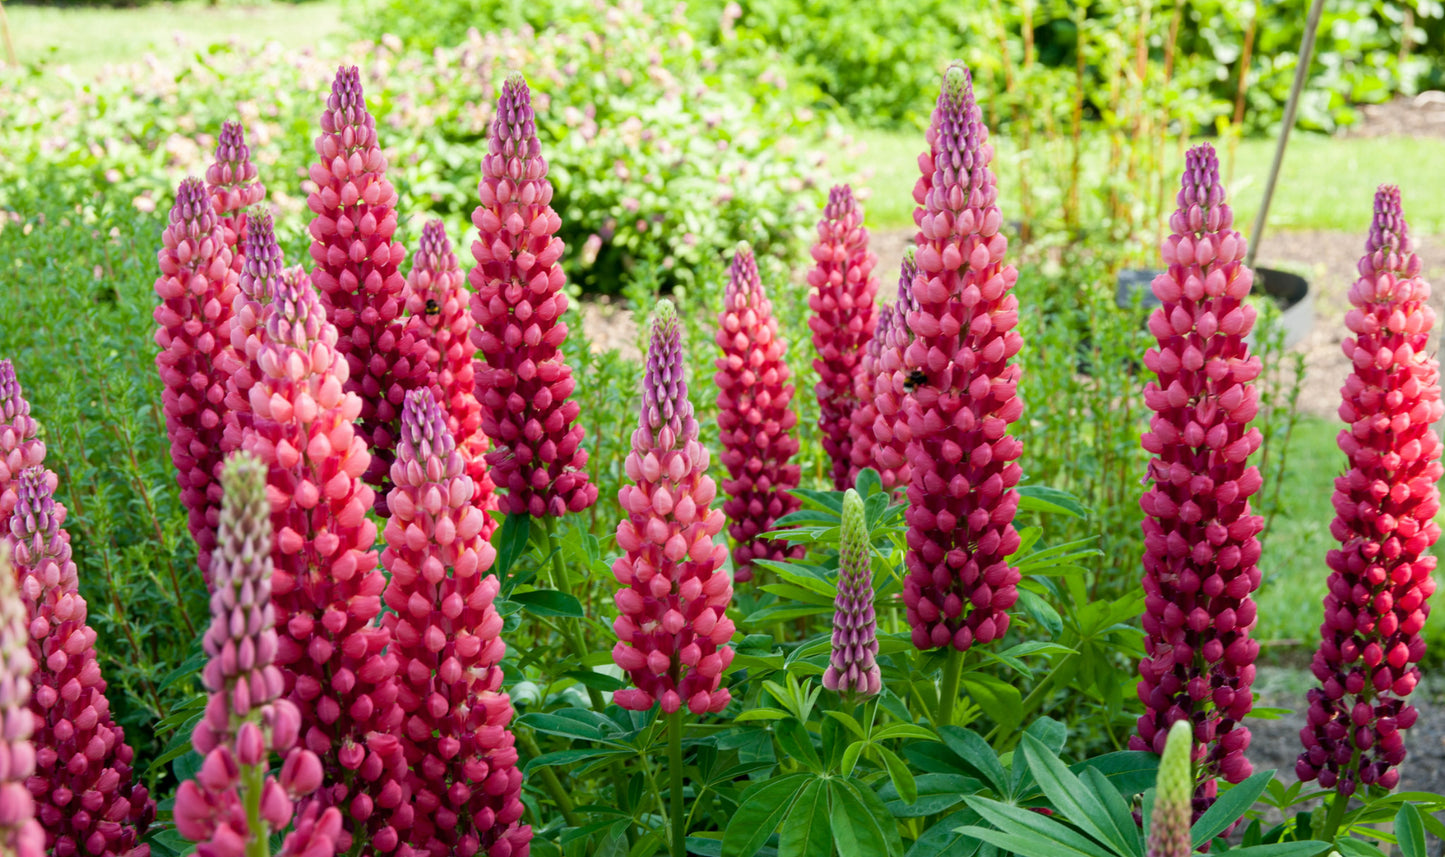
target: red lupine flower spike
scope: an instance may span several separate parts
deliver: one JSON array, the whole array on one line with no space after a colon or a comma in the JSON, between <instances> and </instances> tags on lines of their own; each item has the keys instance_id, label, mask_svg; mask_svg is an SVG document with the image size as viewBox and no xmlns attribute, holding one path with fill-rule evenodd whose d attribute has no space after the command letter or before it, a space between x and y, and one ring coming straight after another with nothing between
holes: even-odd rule
<instances>
[{"instance_id":1,"label":"red lupine flower spike","mask_svg":"<svg viewBox=\"0 0 1445 857\"><path fill-rule=\"evenodd\" d=\"M890 301L878 309L874 335L864 348L853 379L854 397L858 404L850 416L851 446L849 453L854 476L863 469L872 468L881 473L882 469L876 459L877 439L874 433L874 424L879 416L874 393L875 383L880 372L879 365L882 349L889 336L896 317L894 306ZM888 484L890 489L896 485Z\"/></svg>"},{"instance_id":2,"label":"red lupine flower spike","mask_svg":"<svg viewBox=\"0 0 1445 857\"><path fill-rule=\"evenodd\" d=\"M863 211L855 201L849 185L833 187L818 228L818 239L811 251L816 264L808 273L808 282L814 291L808 296L812 315L809 322L817 358L812 361L821 378L816 386L824 448L832 460L832 476L835 490L850 488L858 469L852 462L853 416L861 401L855 394L855 379L866 348L875 335L877 282L872 272L877 260L868 245L868 232L863 226Z\"/></svg>"},{"instance_id":3,"label":"red lupine flower spike","mask_svg":"<svg viewBox=\"0 0 1445 857\"><path fill-rule=\"evenodd\" d=\"M112 720L95 648L95 631L87 625L86 601L81 597L68 536L64 530L65 508L54 501L55 473L32 466L19 474L18 497L7 539L30 621L30 654L34 663L30 709L35 717L35 771L26 784L35 803L35 815L44 830L46 851L55 854L144 857L150 849L139 842L155 815L155 805L145 788L132 781L133 750L124 740L124 730Z\"/></svg>"},{"instance_id":4,"label":"red lupine flower spike","mask_svg":"<svg viewBox=\"0 0 1445 857\"><path fill-rule=\"evenodd\" d=\"M400 704L407 716L401 731L415 810L412 829L399 831L411 846L435 854L485 854L494 857L525 857L530 851L531 827L520 823L522 778L510 725L514 712L508 695L501 691L503 676L500 663L507 649L500 636L503 620L492 604L500 588L497 576L487 574L496 554L482 535L486 514L471 501L474 486L445 416L428 389L409 392L404 405L401 436L392 470L393 487L382 562L392 577L384 595L391 610L383 619L399 659Z\"/></svg>"},{"instance_id":5,"label":"red lupine flower spike","mask_svg":"<svg viewBox=\"0 0 1445 857\"><path fill-rule=\"evenodd\" d=\"M1233 228L1213 149L1205 143L1188 152L1177 209L1161 254L1169 269L1154 280L1153 291L1163 304L1150 317L1149 327L1160 343L1145 354L1144 365L1158 377L1145 388L1145 402L1155 413L1141 443L1152 456L1143 507L1146 656L1141 663L1138 693L1146 708L1130 747L1162 753L1172 723L1192 719L1200 783L1195 795L1195 812L1203 812L1217 793L1216 775L1238 783L1252 771L1244 755L1251 733L1239 723L1250 710L1258 643L1249 638L1257 616L1251 593L1258 587L1261 519L1250 511L1249 498L1261 485L1260 471L1246 462L1262 441L1259 430L1248 427L1258 408L1258 394L1251 382L1260 374L1260 358L1249 355L1246 341L1256 314L1246 301L1253 275L1244 264L1247 243Z\"/></svg>"},{"instance_id":6,"label":"red lupine flower spike","mask_svg":"<svg viewBox=\"0 0 1445 857\"><path fill-rule=\"evenodd\" d=\"M1314 780L1348 798L1360 784L1395 788L1405 751L1402 733L1416 721L1419 712L1405 701L1418 683L1425 642L1421 634L1429 613L1427 600L1435 588L1436 558L1426 553L1441 535L1435 518L1440 506L1441 442L1432 427L1443 415L1438 362L1428 349L1436 315L1430 305L1431 288L1425 280L1401 209L1399 188L1382 185L1375 198L1374 219L1357 280L1348 295L1354 307L1345 318L1352 335L1342 344L1354 367L1343 388L1339 415L1348 425L1337 438L1351 468L1335 480L1334 504L1337 514L1330 531L1342 544L1326 558L1331 569L1319 647L1311 667L1321 686L1310 691L1307 723L1300 733L1305 749L1295 768L1301 780Z\"/></svg>"},{"instance_id":7,"label":"red lupine flower spike","mask_svg":"<svg viewBox=\"0 0 1445 857\"><path fill-rule=\"evenodd\" d=\"M540 517L580 511L594 504L598 490L588 479L579 403L570 398L576 384L560 350L568 329L562 318L567 306L558 213L550 206L553 192L538 140L528 87L520 74L512 74L505 83L492 127L478 190L480 201L471 218L481 234L471 250L477 263L469 275L472 287L471 312L476 325L470 333L483 361L476 365L476 395L483 405L482 427L495 446L487 455L497 487L506 489L503 510Z\"/></svg>"},{"instance_id":8,"label":"red lupine flower spike","mask_svg":"<svg viewBox=\"0 0 1445 857\"><path fill-rule=\"evenodd\" d=\"M346 391L348 367L337 347L337 335L306 275L293 268L280 277L263 328L253 332L251 342L261 374L249 395L255 423L246 433L242 447L267 464L275 539L272 590L279 636L277 662L286 677L286 696L302 712L302 744L321 758L327 784L312 800L342 808L347 823L337 849L349 849L352 836L363 836L374 851L387 854L398 846L397 829L410 826L411 807L404 792L406 764L396 733L403 715L397 703L396 654L387 650L390 634L376 623L385 582L373 548L377 529L365 513L372 507L371 489L360 480L371 459L353 421L362 409L357 394Z\"/></svg>"},{"instance_id":9,"label":"red lupine flower spike","mask_svg":"<svg viewBox=\"0 0 1445 857\"><path fill-rule=\"evenodd\" d=\"M250 400L251 389L263 373L255 361L265 337L265 318L284 267L284 259L275 234L273 220L268 212L257 208L249 215L242 248L242 265L232 306L229 349L223 356L226 373L225 420L220 446L221 455L227 455L241 448L243 434L253 423Z\"/></svg>"},{"instance_id":10,"label":"red lupine flower spike","mask_svg":"<svg viewBox=\"0 0 1445 857\"><path fill-rule=\"evenodd\" d=\"M274 662L278 645L271 591L273 537L265 465L244 451L227 459L220 478L224 491L212 570L211 623L202 641L209 659L201 678L210 696L205 714L193 731L194 748L205 757L199 777L180 784L173 813L179 834L198 843L198 853L220 857L242 857L265 850L271 836L288 830L298 801L321 787L322 764L313 752L298 745L302 717L292 701L282 698L285 680ZM311 801L282 847L282 857L330 857L341 828L340 812ZM268 775L273 753L283 759L280 779ZM261 806L257 827L246 813L249 805Z\"/></svg>"},{"instance_id":11,"label":"red lupine flower spike","mask_svg":"<svg viewBox=\"0 0 1445 857\"><path fill-rule=\"evenodd\" d=\"M198 563L207 583L221 497L218 471L227 409L224 399L233 359L228 352L238 276L232 265L232 254L206 188L198 179L190 178L180 184L159 254L160 275L154 285L161 302L153 314L158 327L154 337L161 350L155 362L164 386L162 404L182 502L188 513L188 527L198 547Z\"/></svg>"},{"instance_id":12,"label":"red lupine flower spike","mask_svg":"<svg viewBox=\"0 0 1445 857\"><path fill-rule=\"evenodd\" d=\"M36 750L31 740L34 729L34 718L30 709L32 676L36 666L28 647L27 609L18 589L7 546L0 542L0 758L5 760L0 769L0 852L15 857L42 857L45 853L45 834L35 816L35 803L25 784L35 771Z\"/></svg>"},{"instance_id":13,"label":"red lupine flower spike","mask_svg":"<svg viewBox=\"0 0 1445 857\"><path fill-rule=\"evenodd\" d=\"M718 417L724 451L720 459L729 473L722 486L728 498L723 507L735 545L732 554L735 580L742 583L753 579L753 559L772 560L802 556L801 546L789 547L785 541L762 539L758 535L771 530L775 520L800 508L801 502L789 492L799 484L800 465L787 463L798 450L798 442L791 433L798 420L790 405L794 390L784 358L786 352L771 305L764 292L752 252L740 246L733 259L716 340L724 355L717 361Z\"/></svg>"},{"instance_id":14,"label":"red lupine flower spike","mask_svg":"<svg viewBox=\"0 0 1445 857\"><path fill-rule=\"evenodd\" d=\"M872 382L872 399L876 415L868 426L874 440L873 455L883 486L889 489L906 488L913 472L908 457L908 444L912 438L905 402L909 399L918 379L912 372L904 370L904 353L913 339L907 320L910 313L918 309L918 303L912 294L913 279L917 276L916 248L910 246L905 252L901 268L897 299L892 308L892 319L885 331L881 328L874 338L880 342Z\"/></svg>"},{"instance_id":15,"label":"red lupine flower spike","mask_svg":"<svg viewBox=\"0 0 1445 857\"><path fill-rule=\"evenodd\" d=\"M215 158L206 173L207 188L224 234L224 241L232 256L232 268L238 275L241 270L241 255L247 223L246 209L258 204L265 198L265 188L259 180L257 168L250 160L250 151L245 142L243 126L238 122L225 122L218 137Z\"/></svg>"},{"instance_id":16,"label":"red lupine flower spike","mask_svg":"<svg viewBox=\"0 0 1445 857\"><path fill-rule=\"evenodd\" d=\"M472 505L487 514L498 507L498 501L485 456L490 446L486 434L481 430L482 408L475 395L475 348L470 335L474 324L469 308L471 294L460 271L442 222L434 219L425 225L408 280L407 329L417 341L425 344L426 386L431 389L446 415L447 423L473 483ZM497 521L485 513L482 539L489 540Z\"/></svg>"},{"instance_id":17,"label":"red lupine flower spike","mask_svg":"<svg viewBox=\"0 0 1445 857\"><path fill-rule=\"evenodd\" d=\"M620 614L613 624L619 640L613 651L614 662L627 673L634 687L615 692L614 701L625 709L646 711L659 701L663 712L671 714L685 705L695 714L722 711L731 700L730 691L720 687L721 677L733 659L732 638L735 625L726 615L733 588L723 566L728 550L715 540L725 521L722 511L708 509L717 492L713 480L706 473L710 455L698 440L698 428L687 393L680 323L671 302L661 301L655 314L643 383L641 416L625 466L629 482L618 494L627 517L617 525L617 543L626 552L613 563L613 574L621 586L614 597Z\"/></svg>"},{"instance_id":18,"label":"red lupine flower spike","mask_svg":"<svg viewBox=\"0 0 1445 857\"><path fill-rule=\"evenodd\" d=\"M910 462L907 569L904 596L914 644L922 649L950 646L961 651L1002 637L1008 628L1020 573L1006 559L1021 543L1012 523L1018 503L1021 443L1007 432L1024 408L1017 392L1020 368L1009 362L1023 344L1017 331L1018 301L1011 293L1018 271L1003 262L1008 240L998 231L1002 221L995 178L989 166L993 154L966 68L956 64L948 69L927 136L931 150L920 157L923 197L916 218L920 228L915 259L918 270L910 290L917 309L900 309L913 339L905 348L892 395L901 396L910 436L906 456Z\"/></svg>"},{"instance_id":19,"label":"red lupine flower spike","mask_svg":"<svg viewBox=\"0 0 1445 857\"><path fill-rule=\"evenodd\" d=\"M27 468L44 466L46 449L44 442L38 437L39 424L30 414L30 407L18 382L14 367L9 359L0 360L0 539L9 531L9 519L18 499L18 481L20 473Z\"/></svg>"},{"instance_id":20,"label":"red lupine flower spike","mask_svg":"<svg viewBox=\"0 0 1445 857\"><path fill-rule=\"evenodd\" d=\"M424 383L424 347L405 332L401 314L406 301L406 283L399 271L406 249L395 239L397 194L386 176L387 161L378 143L375 122L365 105L358 68L340 67L320 121L322 132L314 144L320 160L311 167L310 176L317 188L306 200L314 216L310 226L313 281L318 289L329 320L338 330L337 348L350 366L346 389L359 395L362 409L356 423L373 456L365 480L376 489L376 511L385 516L385 495L404 393Z\"/></svg>"}]
</instances>

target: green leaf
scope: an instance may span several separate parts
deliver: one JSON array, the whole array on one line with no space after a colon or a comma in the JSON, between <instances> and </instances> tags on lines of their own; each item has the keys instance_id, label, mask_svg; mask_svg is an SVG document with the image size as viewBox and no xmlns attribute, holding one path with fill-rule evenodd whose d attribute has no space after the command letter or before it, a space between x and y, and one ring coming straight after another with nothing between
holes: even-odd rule
<instances>
[{"instance_id":1,"label":"green leaf","mask_svg":"<svg viewBox=\"0 0 1445 857\"><path fill-rule=\"evenodd\" d=\"M852 715L842 711L831 710L824 712L825 716L834 719L848 728L849 732L853 733L857 738L864 739L868 737L864 729Z\"/></svg>"},{"instance_id":2,"label":"green leaf","mask_svg":"<svg viewBox=\"0 0 1445 857\"><path fill-rule=\"evenodd\" d=\"M980 820L977 814L968 808L949 815L923 833L908 852L907 857L973 857L984 844L981 840L956 832L961 828Z\"/></svg>"},{"instance_id":3,"label":"green leaf","mask_svg":"<svg viewBox=\"0 0 1445 857\"><path fill-rule=\"evenodd\" d=\"M783 753L818 773L823 773L822 763L813 745L812 740L803 723L795 717L789 717L777 722L774 728L775 737Z\"/></svg>"},{"instance_id":4,"label":"green leaf","mask_svg":"<svg viewBox=\"0 0 1445 857\"><path fill-rule=\"evenodd\" d=\"M859 472L855 478L854 490L865 500L871 495L882 491L881 477L877 471L871 468L865 468Z\"/></svg>"},{"instance_id":5,"label":"green leaf","mask_svg":"<svg viewBox=\"0 0 1445 857\"><path fill-rule=\"evenodd\" d=\"M585 615L580 601L572 595L552 590L536 590L528 592L513 593L510 600L521 605L523 610L536 616L551 617L584 618Z\"/></svg>"},{"instance_id":6,"label":"green leaf","mask_svg":"<svg viewBox=\"0 0 1445 857\"><path fill-rule=\"evenodd\" d=\"M832 838L829 828L829 803L823 780L811 777L799 792L782 825L778 849L779 857L831 857Z\"/></svg>"},{"instance_id":7,"label":"green leaf","mask_svg":"<svg viewBox=\"0 0 1445 857\"><path fill-rule=\"evenodd\" d=\"M1111 846L1116 853L1127 855L1138 838L1116 827L1112 816L1096 796L1083 786L1082 781L1065 766L1050 749L1032 735L1024 734L1022 750L1034 777L1052 805L1070 821L1100 842Z\"/></svg>"},{"instance_id":8,"label":"green leaf","mask_svg":"<svg viewBox=\"0 0 1445 857\"><path fill-rule=\"evenodd\" d=\"M1130 797L1140 794L1154 786L1158 770L1158 757L1151 753L1139 751L1120 751L1102 755L1071 766L1071 770L1078 775L1084 768L1093 768L1103 775L1123 796Z\"/></svg>"},{"instance_id":9,"label":"green leaf","mask_svg":"<svg viewBox=\"0 0 1445 857\"><path fill-rule=\"evenodd\" d=\"M1231 849L1226 853L1232 857L1312 857L1321 853L1330 847L1330 843L1318 841L1303 841L1299 842L1277 843Z\"/></svg>"},{"instance_id":10,"label":"green leaf","mask_svg":"<svg viewBox=\"0 0 1445 857\"><path fill-rule=\"evenodd\" d=\"M1405 802L1396 816L1394 827L1402 857L1427 857L1425 835L1421 814L1413 803Z\"/></svg>"},{"instance_id":11,"label":"green leaf","mask_svg":"<svg viewBox=\"0 0 1445 857\"><path fill-rule=\"evenodd\" d=\"M1003 733L1009 733L1018 728L1021 717L1022 696L1018 687L990 674L975 672L965 674L961 680L961 685L972 701L991 715Z\"/></svg>"},{"instance_id":12,"label":"green leaf","mask_svg":"<svg viewBox=\"0 0 1445 857\"><path fill-rule=\"evenodd\" d=\"M733 722L746 722L760 720L779 720L791 716L787 711L775 708L754 708L742 712L737 716L733 718Z\"/></svg>"},{"instance_id":13,"label":"green leaf","mask_svg":"<svg viewBox=\"0 0 1445 857\"><path fill-rule=\"evenodd\" d=\"M874 744L873 748L883 760L889 776L890 781L897 793L907 805L918 801L918 791L916 782L911 772L907 766L895 753L880 745Z\"/></svg>"},{"instance_id":14,"label":"green leaf","mask_svg":"<svg viewBox=\"0 0 1445 857\"><path fill-rule=\"evenodd\" d=\"M546 713L530 713L519 718L518 722L537 731L569 738L607 743L620 747L627 746L620 742L617 725L602 715L586 709L573 708Z\"/></svg>"},{"instance_id":15,"label":"green leaf","mask_svg":"<svg viewBox=\"0 0 1445 857\"><path fill-rule=\"evenodd\" d=\"M981 737L970 730L954 726L945 726L939 732L944 744L972 770L983 776L996 793L1000 795L1006 794L1008 780L1004 770L991 746Z\"/></svg>"},{"instance_id":16,"label":"green leaf","mask_svg":"<svg viewBox=\"0 0 1445 857\"><path fill-rule=\"evenodd\" d=\"M909 818L935 815L962 803L965 796L979 791L983 785L979 780L957 774L925 773L916 777L916 797L914 801L904 801L892 782L885 783L879 793L879 797L884 802L892 816L896 818Z\"/></svg>"},{"instance_id":17,"label":"green leaf","mask_svg":"<svg viewBox=\"0 0 1445 857\"><path fill-rule=\"evenodd\" d=\"M828 780L830 803L829 817L833 842L840 857L877 857L886 853L888 849L882 832L869 811L844 780Z\"/></svg>"},{"instance_id":18,"label":"green leaf","mask_svg":"<svg viewBox=\"0 0 1445 857\"><path fill-rule=\"evenodd\" d=\"M1016 489L1020 496L1019 511L1032 511L1066 515L1081 519L1089 517L1089 510L1073 495L1061 490L1040 485L1023 485Z\"/></svg>"},{"instance_id":19,"label":"green leaf","mask_svg":"<svg viewBox=\"0 0 1445 857\"><path fill-rule=\"evenodd\" d=\"M1252 806L1264 792L1273 776L1274 770L1259 772L1221 794L1205 813L1194 824L1191 830L1191 838L1196 849L1207 843L1241 817L1248 808Z\"/></svg>"},{"instance_id":20,"label":"green leaf","mask_svg":"<svg viewBox=\"0 0 1445 857\"><path fill-rule=\"evenodd\" d=\"M875 741L888 740L898 738L911 738L929 741L939 741L938 735L926 728L909 723L894 723L874 732L871 737Z\"/></svg>"},{"instance_id":21,"label":"green leaf","mask_svg":"<svg viewBox=\"0 0 1445 857\"><path fill-rule=\"evenodd\" d=\"M1038 595L1020 587L1018 591L1018 604L1023 611L1037 626L1045 631L1052 637L1056 637L1063 631L1063 621L1057 610L1044 599Z\"/></svg>"},{"instance_id":22,"label":"green leaf","mask_svg":"<svg viewBox=\"0 0 1445 857\"><path fill-rule=\"evenodd\" d=\"M636 754L634 750L618 748L600 748L598 749L571 749L543 754L532 759L524 766L523 774L535 769L559 765L568 765L584 761L590 761L615 755L630 754Z\"/></svg>"},{"instance_id":23,"label":"green leaf","mask_svg":"<svg viewBox=\"0 0 1445 857\"><path fill-rule=\"evenodd\" d=\"M726 828L721 851L722 857L753 857L777 828L779 823L790 810L801 792L808 784L816 785L817 780L809 775L800 773L762 782L748 788Z\"/></svg>"},{"instance_id":24,"label":"green leaf","mask_svg":"<svg viewBox=\"0 0 1445 857\"><path fill-rule=\"evenodd\" d=\"M957 827L957 832L977 838L1021 857L1117 857L1106 850L1067 827L1030 810L976 797L966 798L968 805L999 830L972 826Z\"/></svg>"},{"instance_id":25,"label":"green leaf","mask_svg":"<svg viewBox=\"0 0 1445 857\"><path fill-rule=\"evenodd\" d=\"M1121 831L1130 845L1129 853L1141 853L1143 846L1142 830L1134 821L1130 805L1112 784L1097 769L1085 767L1080 776L1086 789L1099 797L1110 817L1116 830Z\"/></svg>"},{"instance_id":26,"label":"green leaf","mask_svg":"<svg viewBox=\"0 0 1445 857\"><path fill-rule=\"evenodd\" d=\"M499 581L505 581L512 566L525 550L529 540L532 519L529 515L522 513L514 513L506 516L494 539L497 549L497 556L492 571L497 574Z\"/></svg>"},{"instance_id":27,"label":"green leaf","mask_svg":"<svg viewBox=\"0 0 1445 857\"><path fill-rule=\"evenodd\" d=\"M610 675L589 670L572 670L563 673L561 677L572 679L586 687L606 692L614 692L627 686L627 682L623 680Z\"/></svg>"}]
</instances>

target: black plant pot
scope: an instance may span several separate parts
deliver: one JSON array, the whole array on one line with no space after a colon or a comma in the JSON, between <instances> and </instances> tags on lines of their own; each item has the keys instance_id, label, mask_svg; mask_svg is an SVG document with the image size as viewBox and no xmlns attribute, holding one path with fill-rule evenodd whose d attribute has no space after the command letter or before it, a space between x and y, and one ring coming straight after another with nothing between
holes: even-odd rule
<instances>
[{"instance_id":1,"label":"black plant pot","mask_svg":"<svg viewBox=\"0 0 1445 857\"><path fill-rule=\"evenodd\" d=\"M1316 313L1314 294L1308 281L1298 275L1277 269L1255 268L1253 292L1266 294L1275 300L1281 311L1281 320L1285 333L1285 347L1291 347L1302 341L1314 327ZM1141 305L1147 309L1159 306L1161 302L1152 294L1151 283L1163 271L1139 269L1127 269L1119 272L1117 280L1116 303L1122 308L1132 308L1136 295L1142 295Z\"/></svg>"}]
</instances>

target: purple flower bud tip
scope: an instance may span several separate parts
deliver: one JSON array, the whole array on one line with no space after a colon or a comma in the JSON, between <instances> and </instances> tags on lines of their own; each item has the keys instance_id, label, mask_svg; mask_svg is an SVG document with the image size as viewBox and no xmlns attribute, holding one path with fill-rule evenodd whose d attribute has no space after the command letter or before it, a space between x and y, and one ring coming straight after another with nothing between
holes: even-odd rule
<instances>
[{"instance_id":1,"label":"purple flower bud tip","mask_svg":"<svg viewBox=\"0 0 1445 857\"><path fill-rule=\"evenodd\" d=\"M875 659L878 650L871 569L872 550L861 497L851 488L844 494L839 555L838 586L830 665L823 675L824 687L849 697L864 697L877 694L881 688L881 673Z\"/></svg>"}]
</instances>

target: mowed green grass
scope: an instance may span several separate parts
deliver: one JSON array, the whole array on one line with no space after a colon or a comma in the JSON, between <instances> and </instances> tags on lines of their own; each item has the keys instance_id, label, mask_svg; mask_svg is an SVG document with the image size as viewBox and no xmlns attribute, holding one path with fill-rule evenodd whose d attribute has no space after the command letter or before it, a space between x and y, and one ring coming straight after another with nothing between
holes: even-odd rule
<instances>
[{"instance_id":1,"label":"mowed green grass","mask_svg":"<svg viewBox=\"0 0 1445 857\"><path fill-rule=\"evenodd\" d=\"M258 2L223 2L217 5L191 0L177 3L163 2L136 8L66 7L4 4L18 59L23 63L69 64L82 77L99 71L104 65L137 60L149 53L161 58L182 55L234 38L254 42L276 41L289 48L305 48L326 40L349 36L344 0L310 0L304 3ZM178 44L177 34L185 40Z\"/></svg>"}]
</instances>

